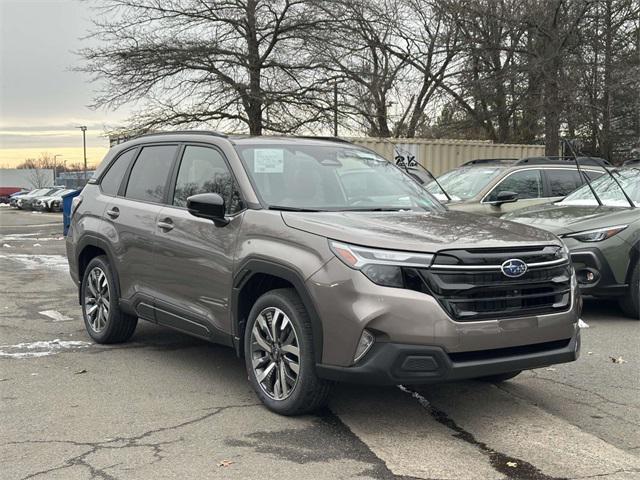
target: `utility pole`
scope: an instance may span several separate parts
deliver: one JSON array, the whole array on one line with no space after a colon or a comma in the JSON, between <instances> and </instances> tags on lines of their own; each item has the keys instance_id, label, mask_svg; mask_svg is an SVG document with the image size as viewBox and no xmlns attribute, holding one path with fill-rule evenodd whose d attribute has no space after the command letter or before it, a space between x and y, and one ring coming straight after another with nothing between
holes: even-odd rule
<instances>
[{"instance_id":1,"label":"utility pole","mask_svg":"<svg viewBox=\"0 0 640 480\"><path fill-rule=\"evenodd\" d=\"M333 121L334 137L338 137L338 88L337 81L334 81L333 88L333 101L334 99L333 106Z\"/></svg>"},{"instance_id":2,"label":"utility pole","mask_svg":"<svg viewBox=\"0 0 640 480\"><path fill-rule=\"evenodd\" d=\"M56 154L54 155L53 156L53 169L54 179L53 183L55 187L56 184L57 172L57 157L64 156L61 154Z\"/></svg>"},{"instance_id":3,"label":"utility pole","mask_svg":"<svg viewBox=\"0 0 640 480\"><path fill-rule=\"evenodd\" d=\"M84 164L84 175L85 185L87 182L87 165L86 144L86 135L87 127L85 126L79 126L78 128L82 131L83 139Z\"/></svg>"}]
</instances>

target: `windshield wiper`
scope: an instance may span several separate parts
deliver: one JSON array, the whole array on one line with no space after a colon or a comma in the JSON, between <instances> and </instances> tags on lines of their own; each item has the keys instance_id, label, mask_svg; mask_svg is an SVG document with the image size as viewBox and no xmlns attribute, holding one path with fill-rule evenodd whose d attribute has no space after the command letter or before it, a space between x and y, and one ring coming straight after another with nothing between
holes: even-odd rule
<instances>
[{"instance_id":1,"label":"windshield wiper","mask_svg":"<svg viewBox=\"0 0 640 480\"><path fill-rule=\"evenodd\" d=\"M599 206L603 206L603 204L592 185L588 176L585 172L581 169L578 158L572 146L568 140L564 138L564 144L568 147L574 158L578 173L584 178ZM604 169L609 171L606 168Z\"/></svg>"},{"instance_id":2,"label":"windshield wiper","mask_svg":"<svg viewBox=\"0 0 640 480\"><path fill-rule=\"evenodd\" d=\"M396 166L403 168L407 174L411 176L409 169L410 165L411 166L422 169L429 175L445 196L449 202L453 201L451 197L445 190L434 175L428 169L418 162L416 161L410 164L412 162L407 162L403 160L396 161Z\"/></svg>"},{"instance_id":3,"label":"windshield wiper","mask_svg":"<svg viewBox=\"0 0 640 480\"><path fill-rule=\"evenodd\" d=\"M619 187L630 207L635 208L635 204L620 183L613 174L599 159L590 157L589 158L596 161L605 171L617 185ZM588 179L588 177L585 173L581 171L577 157L570 144L565 140L566 144L568 145L571 151L574 156L575 161L579 171ZM595 191L588 180L587 181L592 192L601 207L603 205L601 201L595 192Z\"/></svg>"},{"instance_id":4,"label":"windshield wiper","mask_svg":"<svg viewBox=\"0 0 640 480\"><path fill-rule=\"evenodd\" d=\"M319 212L323 210L309 208L291 207L289 206L269 205L268 208L270 210L290 211L293 212Z\"/></svg>"}]
</instances>

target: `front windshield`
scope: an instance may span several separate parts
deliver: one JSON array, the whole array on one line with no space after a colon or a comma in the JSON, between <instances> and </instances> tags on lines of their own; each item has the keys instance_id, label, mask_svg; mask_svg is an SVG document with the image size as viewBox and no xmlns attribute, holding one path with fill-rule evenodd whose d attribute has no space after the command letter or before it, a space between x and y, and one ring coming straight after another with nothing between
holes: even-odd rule
<instances>
[{"instance_id":1,"label":"front windshield","mask_svg":"<svg viewBox=\"0 0 640 480\"><path fill-rule=\"evenodd\" d=\"M610 175L605 174L590 183L604 205L611 206L630 207L629 203L617 183L612 179ZM611 172L634 203L636 207L640 206L640 168L625 168L623 169L610 170ZM599 205L588 185L584 185L569 195L559 203L563 205Z\"/></svg>"},{"instance_id":2,"label":"front windshield","mask_svg":"<svg viewBox=\"0 0 640 480\"><path fill-rule=\"evenodd\" d=\"M438 177L438 181L442 187L449 195L453 201L464 200L475 197L494 178L500 173L501 169L494 167L463 167L446 173ZM431 193L437 196L439 199L444 196L440 188L434 180L426 185L426 189Z\"/></svg>"},{"instance_id":3,"label":"front windshield","mask_svg":"<svg viewBox=\"0 0 640 480\"><path fill-rule=\"evenodd\" d=\"M394 165L370 151L351 147L284 144L246 145L239 144L236 149L260 197L270 208L292 210L338 211L412 210L423 211L444 210L443 206L415 181Z\"/></svg>"}]
</instances>

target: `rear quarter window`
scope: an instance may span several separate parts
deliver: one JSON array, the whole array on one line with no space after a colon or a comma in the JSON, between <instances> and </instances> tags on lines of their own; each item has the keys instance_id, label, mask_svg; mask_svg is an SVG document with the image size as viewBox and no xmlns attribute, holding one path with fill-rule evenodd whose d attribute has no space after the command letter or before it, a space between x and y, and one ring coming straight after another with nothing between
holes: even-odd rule
<instances>
[{"instance_id":1,"label":"rear quarter window","mask_svg":"<svg viewBox=\"0 0 640 480\"><path fill-rule=\"evenodd\" d=\"M127 169L135 154L138 149L134 148L123 152L111 165L106 173L103 177L100 183L100 187L103 193L108 195L115 196L117 195L121 184Z\"/></svg>"}]
</instances>

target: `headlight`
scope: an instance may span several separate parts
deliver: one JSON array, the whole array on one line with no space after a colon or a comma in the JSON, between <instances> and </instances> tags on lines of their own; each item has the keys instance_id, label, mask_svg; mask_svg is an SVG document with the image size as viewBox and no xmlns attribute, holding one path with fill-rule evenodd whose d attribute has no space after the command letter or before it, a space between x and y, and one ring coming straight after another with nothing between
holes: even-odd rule
<instances>
[{"instance_id":1,"label":"headlight","mask_svg":"<svg viewBox=\"0 0 640 480\"><path fill-rule=\"evenodd\" d=\"M418 253L376 249L352 245L334 241L329 241L330 248L337 257L350 268L359 270L372 281L378 285L402 288L404 285L402 267L427 268L432 264L433 254Z\"/></svg>"},{"instance_id":2,"label":"headlight","mask_svg":"<svg viewBox=\"0 0 640 480\"><path fill-rule=\"evenodd\" d=\"M578 232L574 233L566 234L562 237L567 238L573 238L579 241L584 242L598 242L609 238L613 236L626 229L629 225L617 225L619 226L614 226L597 229Z\"/></svg>"}]
</instances>

